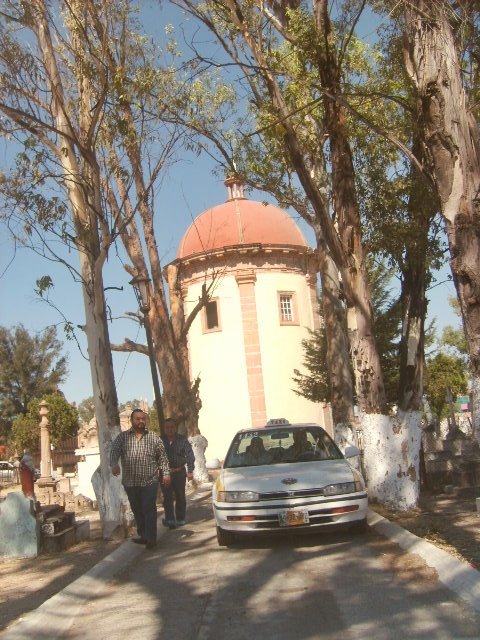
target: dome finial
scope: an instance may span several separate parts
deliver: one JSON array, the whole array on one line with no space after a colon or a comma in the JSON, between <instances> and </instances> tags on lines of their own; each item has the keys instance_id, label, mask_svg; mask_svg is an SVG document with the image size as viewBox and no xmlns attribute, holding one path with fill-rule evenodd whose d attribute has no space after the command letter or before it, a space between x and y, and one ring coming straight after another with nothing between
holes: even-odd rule
<instances>
[{"instance_id":1,"label":"dome finial","mask_svg":"<svg viewBox=\"0 0 480 640\"><path fill-rule=\"evenodd\" d=\"M243 188L243 184L241 180L238 176L231 176L226 179L224 183L227 188L228 196L228 201L236 199L245 199Z\"/></svg>"}]
</instances>

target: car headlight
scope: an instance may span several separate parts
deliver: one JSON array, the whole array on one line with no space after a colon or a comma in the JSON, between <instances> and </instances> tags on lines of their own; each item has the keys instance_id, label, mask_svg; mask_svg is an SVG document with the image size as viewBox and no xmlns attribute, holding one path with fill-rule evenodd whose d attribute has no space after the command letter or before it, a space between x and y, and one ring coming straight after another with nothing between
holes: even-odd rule
<instances>
[{"instance_id":1,"label":"car headlight","mask_svg":"<svg viewBox=\"0 0 480 640\"><path fill-rule=\"evenodd\" d=\"M352 482L339 483L335 484L328 485L323 488L324 495L335 495L353 493L357 492L361 492L364 488L363 481L359 478Z\"/></svg>"},{"instance_id":2,"label":"car headlight","mask_svg":"<svg viewBox=\"0 0 480 640\"><path fill-rule=\"evenodd\" d=\"M215 499L219 502L254 502L259 500L259 495L257 492L247 491L218 491Z\"/></svg>"}]
</instances>

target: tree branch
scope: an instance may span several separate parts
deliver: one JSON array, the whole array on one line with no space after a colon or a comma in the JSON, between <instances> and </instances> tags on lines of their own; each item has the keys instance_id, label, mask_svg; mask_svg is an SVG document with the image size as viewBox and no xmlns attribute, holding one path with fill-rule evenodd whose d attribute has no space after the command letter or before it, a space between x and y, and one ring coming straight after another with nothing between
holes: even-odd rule
<instances>
[{"instance_id":1,"label":"tree branch","mask_svg":"<svg viewBox=\"0 0 480 640\"><path fill-rule=\"evenodd\" d=\"M118 352L130 352L128 353L135 352L140 353L145 355L149 355L147 346L134 342L127 338L126 337L123 344L110 344L111 350Z\"/></svg>"}]
</instances>

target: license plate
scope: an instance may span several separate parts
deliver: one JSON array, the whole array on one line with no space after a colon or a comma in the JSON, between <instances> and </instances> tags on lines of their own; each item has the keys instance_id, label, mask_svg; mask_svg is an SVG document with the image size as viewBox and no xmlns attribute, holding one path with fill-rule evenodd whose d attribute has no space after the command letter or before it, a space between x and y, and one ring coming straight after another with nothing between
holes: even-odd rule
<instances>
[{"instance_id":1,"label":"license plate","mask_svg":"<svg viewBox=\"0 0 480 640\"><path fill-rule=\"evenodd\" d=\"M278 516L279 520L279 526L284 527L295 526L307 524L309 523L309 516L308 511L304 510L298 511L293 511L285 511L279 512Z\"/></svg>"}]
</instances>

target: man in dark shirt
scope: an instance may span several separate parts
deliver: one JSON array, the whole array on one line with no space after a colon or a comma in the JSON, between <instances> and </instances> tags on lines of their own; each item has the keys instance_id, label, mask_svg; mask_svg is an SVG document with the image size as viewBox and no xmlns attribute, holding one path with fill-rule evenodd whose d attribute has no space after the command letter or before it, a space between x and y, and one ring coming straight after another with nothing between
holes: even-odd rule
<instances>
[{"instance_id":1,"label":"man in dark shirt","mask_svg":"<svg viewBox=\"0 0 480 640\"><path fill-rule=\"evenodd\" d=\"M164 516L163 524L171 529L185 525L186 505L186 498L185 494L186 480L193 479L194 457L192 448L187 438L177 432L177 424L174 418L166 418L164 425L165 434L162 439L170 465L171 481L170 485L162 484L162 491L164 499Z\"/></svg>"},{"instance_id":2,"label":"man in dark shirt","mask_svg":"<svg viewBox=\"0 0 480 640\"><path fill-rule=\"evenodd\" d=\"M146 414L140 409L134 409L130 417L132 426L129 430L121 432L113 442L110 457L110 465L112 469L112 474L116 476L120 474L119 459L122 464L122 482L128 497L130 505L136 521L138 536L132 540L139 544L145 544L147 548L151 549L155 547L157 538L157 515L156 500L160 470L162 474L162 486L170 485L170 475L168 461L162 440L159 435L146 429Z\"/></svg>"}]
</instances>

